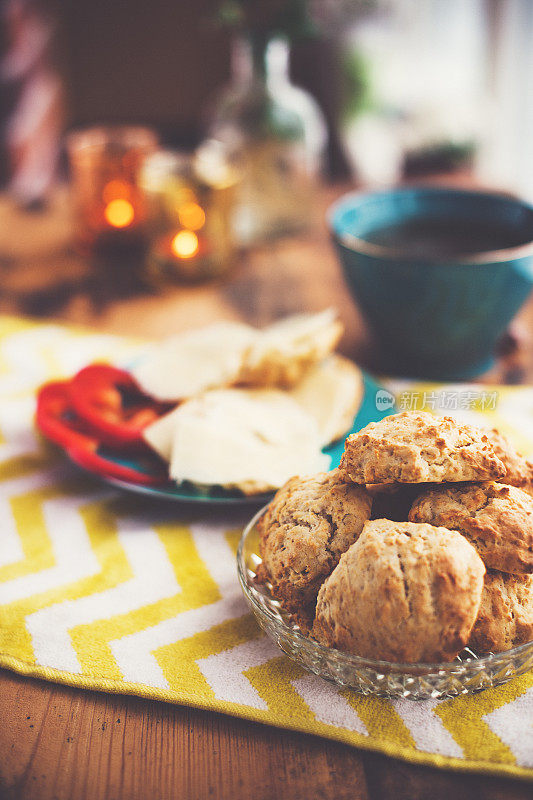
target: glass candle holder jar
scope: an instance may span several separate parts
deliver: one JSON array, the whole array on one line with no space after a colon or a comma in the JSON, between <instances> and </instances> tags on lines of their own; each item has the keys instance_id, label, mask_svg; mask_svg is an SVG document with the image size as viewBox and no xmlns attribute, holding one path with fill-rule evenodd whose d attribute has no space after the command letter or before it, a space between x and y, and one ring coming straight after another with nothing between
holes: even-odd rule
<instances>
[{"instance_id":1,"label":"glass candle holder jar","mask_svg":"<svg viewBox=\"0 0 533 800\"><path fill-rule=\"evenodd\" d=\"M155 282L200 280L221 274L230 267L235 253L233 217L235 191L240 174L218 142L207 141L192 155L162 149L146 159L140 174L140 183L147 205L149 240L147 264L148 276Z\"/></svg>"},{"instance_id":2,"label":"glass candle holder jar","mask_svg":"<svg viewBox=\"0 0 533 800\"><path fill-rule=\"evenodd\" d=\"M155 133L149 128L129 126L100 126L73 132L67 137L67 147L71 170L71 186L75 217L76 241L83 251L103 248L141 245L145 239L146 233L147 210L144 195L138 183L138 174L146 157L156 149L158 139Z\"/></svg>"}]
</instances>

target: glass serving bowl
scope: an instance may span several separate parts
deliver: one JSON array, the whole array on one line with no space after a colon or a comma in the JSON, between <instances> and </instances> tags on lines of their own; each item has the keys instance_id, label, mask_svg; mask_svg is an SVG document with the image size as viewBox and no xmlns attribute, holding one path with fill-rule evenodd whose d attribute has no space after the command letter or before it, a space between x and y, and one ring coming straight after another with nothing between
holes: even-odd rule
<instances>
[{"instance_id":1,"label":"glass serving bowl","mask_svg":"<svg viewBox=\"0 0 533 800\"><path fill-rule=\"evenodd\" d=\"M272 595L270 585L256 582L256 570L261 561L258 551L259 535L257 524L267 508L263 508L253 518L244 530L237 553L238 575L244 595L259 624L270 638L274 640L288 656L313 673L342 686L350 687L364 694L372 694L386 698L437 699L475 692L503 683L533 668L533 641L498 654L479 655L469 649L464 649L454 662L431 664L403 664L367 659L324 646L303 635L295 622Z\"/></svg>"}]
</instances>

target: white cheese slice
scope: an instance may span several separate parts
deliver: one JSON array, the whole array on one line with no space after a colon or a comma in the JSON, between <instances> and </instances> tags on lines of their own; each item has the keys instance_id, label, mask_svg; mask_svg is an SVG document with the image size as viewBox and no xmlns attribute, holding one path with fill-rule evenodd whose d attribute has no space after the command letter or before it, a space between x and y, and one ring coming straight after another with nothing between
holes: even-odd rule
<instances>
[{"instance_id":1,"label":"white cheese slice","mask_svg":"<svg viewBox=\"0 0 533 800\"><path fill-rule=\"evenodd\" d=\"M307 369L324 359L335 347L343 331L343 325L337 318L336 310L330 308L320 312L290 316L275 323L262 330L251 346L246 355L241 376L242 381L250 385L272 386L276 385L290 387L300 380Z\"/></svg>"},{"instance_id":2,"label":"white cheese slice","mask_svg":"<svg viewBox=\"0 0 533 800\"><path fill-rule=\"evenodd\" d=\"M149 425L142 431L142 437L146 443L166 461L170 462L172 443L174 437L175 417L179 406Z\"/></svg>"},{"instance_id":3,"label":"white cheese slice","mask_svg":"<svg viewBox=\"0 0 533 800\"><path fill-rule=\"evenodd\" d=\"M144 392L160 401L177 401L194 396L209 389L231 384L235 382L241 370L245 353L256 339L258 332L250 326L233 322L219 322L203 328L189 331L172 337L153 346L132 369L132 373Z\"/></svg>"},{"instance_id":4,"label":"white cheese slice","mask_svg":"<svg viewBox=\"0 0 533 800\"><path fill-rule=\"evenodd\" d=\"M316 421L319 429L322 446L326 445L340 438L350 430L355 416L361 404L363 393L363 383L361 371L353 362L339 355L332 355L306 372L302 379L289 393Z\"/></svg>"},{"instance_id":5,"label":"white cheese slice","mask_svg":"<svg viewBox=\"0 0 533 800\"><path fill-rule=\"evenodd\" d=\"M279 488L293 475L317 472L329 468L330 458L321 452L318 429L315 421L287 394L278 390L262 390L228 389L209 392L185 402L174 413L174 435L170 468L170 476L178 482L188 481L203 485L219 485L228 488L237 488L249 495Z\"/></svg>"}]
</instances>

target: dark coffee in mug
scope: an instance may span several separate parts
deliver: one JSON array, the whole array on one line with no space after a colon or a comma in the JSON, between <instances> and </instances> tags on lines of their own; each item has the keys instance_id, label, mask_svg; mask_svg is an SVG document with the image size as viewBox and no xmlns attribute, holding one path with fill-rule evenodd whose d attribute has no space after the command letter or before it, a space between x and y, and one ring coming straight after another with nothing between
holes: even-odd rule
<instances>
[{"instance_id":1,"label":"dark coffee in mug","mask_svg":"<svg viewBox=\"0 0 533 800\"><path fill-rule=\"evenodd\" d=\"M377 228L362 237L368 242L385 247L393 251L395 255L415 260L455 260L460 256L472 256L478 253L484 253L518 246L527 242L514 231L510 231L508 227L490 225L486 223L469 220L443 220L424 218L414 218L398 224Z\"/></svg>"}]
</instances>

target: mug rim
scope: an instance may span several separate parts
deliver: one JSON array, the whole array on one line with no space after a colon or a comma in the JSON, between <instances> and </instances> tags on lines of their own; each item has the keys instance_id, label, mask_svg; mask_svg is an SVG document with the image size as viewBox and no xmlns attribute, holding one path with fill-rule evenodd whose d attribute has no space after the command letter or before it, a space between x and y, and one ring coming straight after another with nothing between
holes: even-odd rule
<instances>
[{"instance_id":1,"label":"mug rim","mask_svg":"<svg viewBox=\"0 0 533 800\"><path fill-rule=\"evenodd\" d=\"M358 190L345 193L330 206L327 212L327 220L333 239L351 251L386 260L403 261L415 264L423 261L406 254L403 250L373 243L353 234L339 231L335 222L341 211L349 210L355 200L360 200L393 195L421 194L448 195L485 198L496 201L501 200L513 203L519 207L533 212L533 205L518 196L495 191L487 191L421 184L414 186L403 186L395 188L370 191ZM447 266L482 265L507 262L533 255L533 232L531 241L511 247L478 252L474 254L454 255L453 258L437 256L423 259L424 265L431 264Z\"/></svg>"}]
</instances>

